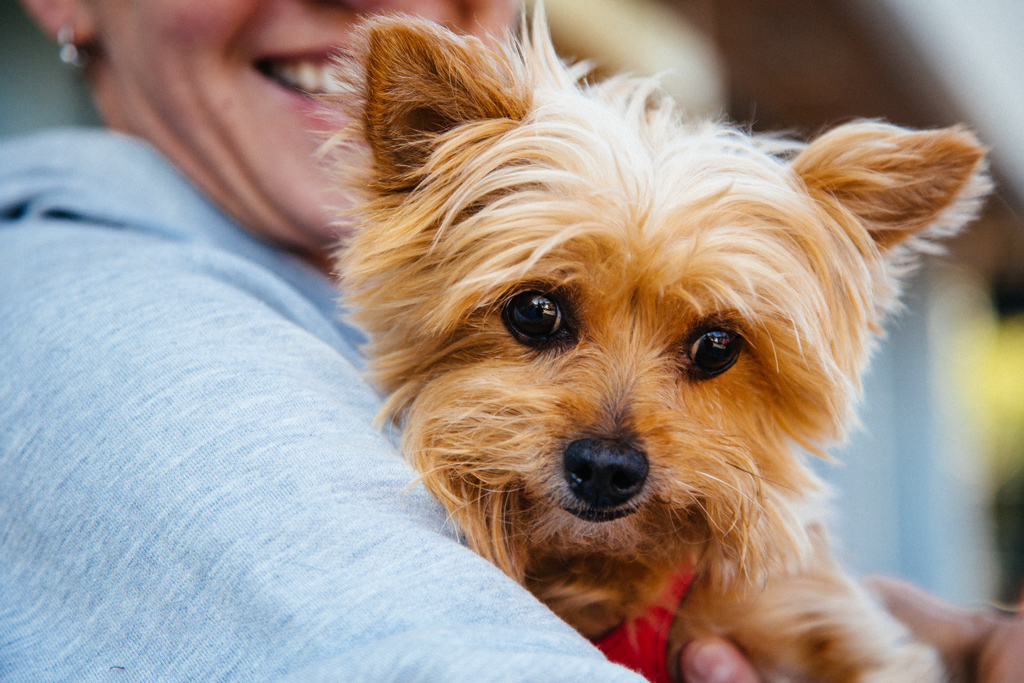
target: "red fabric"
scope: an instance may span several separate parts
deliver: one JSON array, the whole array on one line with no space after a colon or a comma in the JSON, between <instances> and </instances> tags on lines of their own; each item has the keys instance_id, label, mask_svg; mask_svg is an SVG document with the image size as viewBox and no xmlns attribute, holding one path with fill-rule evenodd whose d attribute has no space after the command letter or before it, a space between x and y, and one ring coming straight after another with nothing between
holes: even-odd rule
<instances>
[{"instance_id":1,"label":"red fabric","mask_svg":"<svg viewBox=\"0 0 1024 683\"><path fill-rule=\"evenodd\" d=\"M612 661L621 664L641 674L652 683L671 683L667 658L667 648L669 631L676 612L691 583L693 576L692 572L687 570L676 575L669 581L659 601L640 616L625 622L610 633L592 642Z\"/></svg>"}]
</instances>

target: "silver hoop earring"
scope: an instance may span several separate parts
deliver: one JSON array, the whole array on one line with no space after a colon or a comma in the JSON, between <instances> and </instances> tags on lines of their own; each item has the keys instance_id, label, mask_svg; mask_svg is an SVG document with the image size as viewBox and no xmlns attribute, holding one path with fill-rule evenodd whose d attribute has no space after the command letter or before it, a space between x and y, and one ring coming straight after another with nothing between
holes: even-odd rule
<instances>
[{"instance_id":1,"label":"silver hoop earring","mask_svg":"<svg viewBox=\"0 0 1024 683\"><path fill-rule=\"evenodd\" d=\"M59 57L61 61L69 65L80 68L86 64L87 60L87 56L84 50L79 48L74 41L74 30L71 24L65 24L58 30L57 39L59 46Z\"/></svg>"}]
</instances>

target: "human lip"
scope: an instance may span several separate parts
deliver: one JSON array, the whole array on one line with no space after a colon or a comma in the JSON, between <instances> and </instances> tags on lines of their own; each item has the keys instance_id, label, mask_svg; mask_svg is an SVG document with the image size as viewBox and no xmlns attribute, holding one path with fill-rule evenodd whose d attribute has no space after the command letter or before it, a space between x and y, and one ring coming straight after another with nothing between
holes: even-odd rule
<instances>
[{"instance_id":1,"label":"human lip","mask_svg":"<svg viewBox=\"0 0 1024 683\"><path fill-rule=\"evenodd\" d=\"M338 92L339 88L331 75L335 68L335 61L327 53L315 56L289 57L268 57L259 59L255 63L256 68L261 74L287 88L307 96Z\"/></svg>"}]
</instances>

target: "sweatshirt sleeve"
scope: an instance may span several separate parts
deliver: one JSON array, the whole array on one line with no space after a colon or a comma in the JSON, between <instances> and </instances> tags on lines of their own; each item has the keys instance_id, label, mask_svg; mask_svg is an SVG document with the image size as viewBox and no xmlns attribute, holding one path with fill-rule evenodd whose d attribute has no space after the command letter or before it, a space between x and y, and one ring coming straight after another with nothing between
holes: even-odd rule
<instances>
[{"instance_id":1,"label":"sweatshirt sleeve","mask_svg":"<svg viewBox=\"0 0 1024 683\"><path fill-rule=\"evenodd\" d=\"M370 424L379 404L354 365L354 353L331 320L273 271L226 251L49 216L0 229L0 678L6 681L340 681L348 682L642 681L612 663L512 581L458 543L440 507L422 490L392 446Z\"/></svg>"}]
</instances>

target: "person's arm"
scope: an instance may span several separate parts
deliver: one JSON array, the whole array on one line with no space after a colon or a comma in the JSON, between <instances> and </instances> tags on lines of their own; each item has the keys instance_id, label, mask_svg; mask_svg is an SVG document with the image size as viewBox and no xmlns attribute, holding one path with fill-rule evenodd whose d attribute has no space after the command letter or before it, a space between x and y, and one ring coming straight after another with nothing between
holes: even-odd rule
<instances>
[{"instance_id":1,"label":"person's arm","mask_svg":"<svg viewBox=\"0 0 1024 683\"><path fill-rule=\"evenodd\" d=\"M0 609L0 677L7 681L162 680L444 681L640 681L639 677L611 663L519 586L457 542L439 505L412 483L413 474L371 423L379 402L347 357L344 341L300 294L265 268L216 249L68 221L58 215L0 225Z\"/></svg>"}]
</instances>

